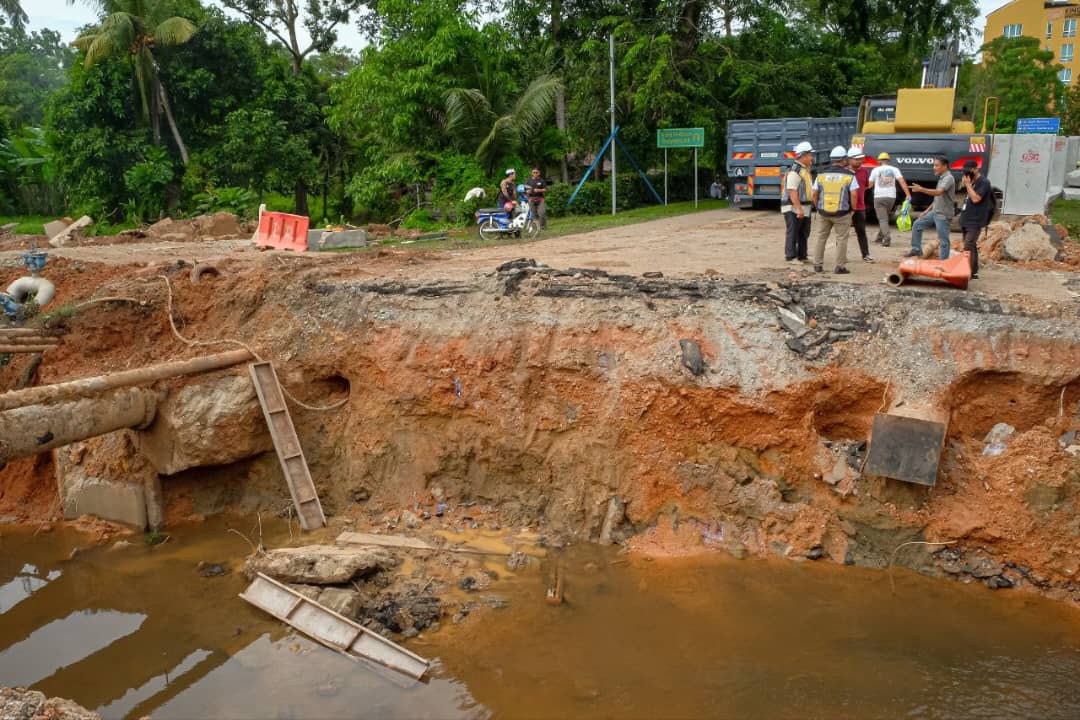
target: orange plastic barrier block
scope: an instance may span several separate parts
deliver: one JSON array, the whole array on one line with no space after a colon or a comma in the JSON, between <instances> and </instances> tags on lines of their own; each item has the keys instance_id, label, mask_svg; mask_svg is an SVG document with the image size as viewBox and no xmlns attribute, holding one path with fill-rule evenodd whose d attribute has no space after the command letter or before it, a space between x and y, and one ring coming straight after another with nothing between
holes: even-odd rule
<instances>
[{"instance_id":1,"label":"orange plastic barrier block","mask_svg":"<svg viewBox=\"0 0 1080 720\"><path fill-rule=\"evenodd\" d=\"M308 248L308 232L310 219L308 217L276 212L264 212L260 218L259 226L255 242L256 246L261 247L306 252Z\"/></svg>"},{"instance_id":2,"label":"orange plastic barrier block","mask_svg":"<svg viewBox=\"0 0 1080 720\"><path fill-rule=\"evenodd\" d=\"M907 258L901 262L896 273L891 274L887 279L890 285L899 286L910 277L924 277L943 280L959 289L966 289L971 277L970 252L964 251L955 254L947 260L925 260L917 258Z\"/></svg>"}]
</instances>

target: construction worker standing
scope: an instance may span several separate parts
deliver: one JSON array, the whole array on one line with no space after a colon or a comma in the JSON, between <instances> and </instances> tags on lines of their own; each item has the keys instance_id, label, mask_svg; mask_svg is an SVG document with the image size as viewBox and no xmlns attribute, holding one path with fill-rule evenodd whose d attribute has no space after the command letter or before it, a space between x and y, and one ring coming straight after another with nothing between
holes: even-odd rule
<instances>
[{"instance_id":1,"label":"construction worker standing","mask_svg":"<svg viewBox=\"0 0 1080 720\"><path fill-rule=\"evenodd\" d=\"M865 158L863 150L858 146L853 146L847 151L848 169L854 173L859 189L858 193L854 197L852 221L863 261L872 264L874 260L869 253L868 240L866 230L866 191L869 186L869 170L862 165Z\"/></svg>"},{"instance_id":2,"label":"construction worker standing","mask_svg":"<svg viewBox=\"0 0 1080 720\"><path fill-rule=\"evenodd\" d=\"M890 232L890 217L897 198L896 187L897 182L901 186L907 199L911 200L911 193L899 169L889 164L890 158L889 153L881 152L878 156L879 165L870 174L868 183L874 187L874 207L879 226L879 231L875 241L885 247L889 247L891 243Z\"/></svg>"},{"instance_id":3,"label":"construction worker standing","mask_svg":"<svg viewBox=\"0 0 1080 720\"><path fill-rule=\"evenodd\" d=\"M843 166L848 153L843 146L836 146L830 152L831 167L819 174L813 186L813 200L818 212L818 219L814 255L814 272L823 272L825 249L831 231L835 228L837 250L834 274L848 274L846 252L847 241L851 226L851 214L856 202L856 194L861 190L853 172Z\"/></svg>"},{"instance_id":4,"label":"construction worker standing","mask_svg":"<svg viewBox=\"0 0 1080 720\"><path fill-rule=\"evenodd\" d=\"M781 208L786 224L785 258L788 263L799 264L808 262L808 241L811 230L811 214L812 206L810 200L813 181L808 168L812 165L814 150L810 143L804 141L795 146L796 160L786 173L784 186L785 190Z\"/></svg>"}]
</instances>

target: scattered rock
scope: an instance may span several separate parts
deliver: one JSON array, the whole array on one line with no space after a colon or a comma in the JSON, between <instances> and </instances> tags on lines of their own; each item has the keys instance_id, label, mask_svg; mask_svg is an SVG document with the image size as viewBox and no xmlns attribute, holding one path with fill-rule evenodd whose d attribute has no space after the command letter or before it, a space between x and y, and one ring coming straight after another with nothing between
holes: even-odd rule
<instances>
[{"instance_id":1,"label":"scattered rock","mask_svg":"<svg viewBox=\"0 0 1080 720\"><path fill-rule=\"evenodd\" d=\"M1001 245L1002 257L1007 260L1022 262L1041 260L1055 260L1058 255L1058 248L1052 243L1050 235L1038 224L1029 222L1022 225L1005 239Z\"/></svg>"},{"instance_id":2,"label":"scattered rock","mask_svg":"<svg viewBox=\"0 0 1080 720\"><path fill-rule=\"evenodd\" d=\"M819 560L825 556L825 551L822 545L816 545L807 552L805 556L807 559L814 560Z\"/></svg>"},{"instance_id":3,"label":"scattered rock","mask_svg":"<svg viewBox=\"0 0 1080 720\"><path fill-rule=\"evenodd\" d=\"M474 591L477 585L477 579L471 576L466 576L459 581L458 586L463 590L470 592Z\"/></svg>"},{"instance_id":4,"label":"scattered rock","mask_svg":"<svg viewBox=\"0 0 1080 720\"><path fill-rule=\"evenodd\" d=\"M532 563L532 558L521 551L513 551L507 559L506 564L507 569L515 572L519 570L528 568Z\"/></svg>"},{"instance_id":5,"label":"scattered rock","mask_svg":"<svg viewBox=\"0 0 1080 720\"><path fill-rule=\"evenodd\" d=\"M70 224L49 240L49 245L55 248L63 247L72 236L80 230L87 227L93 223L92 218L84 215L74 222Z\"/></svg>"},{"instance_id":6,"label":"scattered rock","mask_svg":"<svg viewBox=\"0 0 1080 720\"><path fill-rule=\"evenodd\" d=\"M996 456L1000 455L1005 451L1008 441L1015 433L1015 429L1006 423L997 423L990 431L984 439L985 446L982 452L982 456Z\"/></svg>"},{"instance_id":7,"label":"scattered rock","mask_svg":"<svg viewBox=\"0 0 1080 720\"><path fill-rule=\"evenodd\" d=\"M227 573L227 569L223 566L221 564L201 562L197 566L200 576L206 578L222 576Z\"/></svg>"},{"instance_id":8,"label":"scattered rock","mask_svg":"<svg viewBox=\"0 0 1080 720\"><path fill-rule=\"evenodd\" d=\"M101 716L84 708L70 700L59 698L47 698L42 692L18 688L1 687L0 692L0 718L7 720L101 720Z\"/></svg>"},{"instance_id":9,"label":"scattered rock","mask_svg":"<svg viewBox=\"0 0 1080 720\"><path fill-rule=\"evenodd\" d=\"M355 618L361 607L361 596L354 588L326 587L318 595L316 601L332 611L349 618Z\"/></svg>"},{"instance_id":10,"label":"scattered rock","mask_svg":"<svg viewBox=\"0 0 1080 720\"><path fill-rule=\"evenodd\" d=\"M332 546L315 545L295 548L282 548L268 551L264 554L251 557L245 565L245 573L249 578L260 572L282 582L321 585L340 584L393 567L397 563L390 554L379 548L347 548Z\"/></svg>"},{"instance_id":11,"label":"scattered rock","mask_svg":"<svg viewBox=\"0 0 1080 720\"><path fill-rule=\"evenodd\" d=\"M649 279L659 279L664 277L663 273L658 271L651 271L643 273L642 277Z\"/></svg>"},{"instance_id":12,"label":"scattered rock","mask_svg":"<svg viewBox=\"0 0 1080 720\"><path fill-rule=\"evenodd\" d=\"M784 307L778 307L777 310L779 320L782 326L789 332L799 338L808 331L805 320L796 313Z\"/></svg>"},{"instance_id":13,"label":"scattered rock","mask_svg":"<svg viewBox=\"0 0 1080 720\"><path fill-rule=\"evenodd\" d=\"M1004 589L1011 588L1015 585L1013 582L1004 576L998 575L999 576L994 576L987 579L985 584L991 589Z\"/></svg>"},{"instance_id":14,"label":"scattered rock","mask_svg":"<svg viewBox=\"0 0 1080 720\"><path fill-rule=\"evenodd\" d=\"M417 529L422 523L420 517L414 513L408 510L404 510L401 515L401 522L409 529Z\"/></svg>"},{"instance_id":15,"label":"scattered rock","mask_svg":"<svg viewBox=\"0 0 1080 720\"><path fill-rule=\"evenodd\" d=\"M679 339L682 356L682 364L695 376L701 376L705 371L705 364L698 341L691 339Z\"/></svg>"}]
</instances>

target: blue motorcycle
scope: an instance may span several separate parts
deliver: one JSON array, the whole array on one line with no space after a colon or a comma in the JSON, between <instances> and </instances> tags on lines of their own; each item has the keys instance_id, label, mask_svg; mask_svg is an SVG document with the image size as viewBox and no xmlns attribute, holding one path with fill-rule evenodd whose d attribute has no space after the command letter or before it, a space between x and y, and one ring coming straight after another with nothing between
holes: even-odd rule
<instances>
[{"instance_id":1,"label":"blue motorcycle","mask_svg":"<svg viewBox=\"0 0 1080 720\"><path fill-rule=\"evenodd\" d=\"M525 190L525 184L519 184L516 189L519 196L517 205L510 211L500 208L481 208L475 214L481 240L492 240L499 236L508 234L518 238L524 236L529 239L535 238L538 234L540 229L530 204L524 194Z\"/></svg>"}]
</instances>

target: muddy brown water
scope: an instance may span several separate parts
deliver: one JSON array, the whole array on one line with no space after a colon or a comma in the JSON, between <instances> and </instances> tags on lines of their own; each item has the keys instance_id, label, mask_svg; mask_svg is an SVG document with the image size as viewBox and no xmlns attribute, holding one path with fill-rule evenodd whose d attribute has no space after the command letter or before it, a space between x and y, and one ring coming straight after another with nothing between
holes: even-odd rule
<instances>
[{"instance_id":1,"label":"muddy brown water","mask_svg":"<svg viewBox=\"0 0 1080 720\"><path fill-rule=\"evenodd\" d=\"M69 559L72 549L89 545L88 539L69 529L38 535L8 531L0 539L0 685L23 685L72 699L110 718L381 718L821 717L898 718L1013 717L1080 718L1080 611L1034 597L933 580L898 570L895 595L883 572L814 563L739 561L720 556L648 561L586 546L563 553L567 602L558 608L545 603L545 570L508 574L486 592L508 600L509 608L474 612L465 622L410 641L409 648L438 661L430 681L416 684L348 660L289 632L236 597L245 583L237 571L248 547L219 520L175 530L165 545L90 548ZM202 578L195 567L200 561L222 563L233 571L222 577ZM288 538L275 526L265 534L268 545Z\"/></svg>"}]
</instances>

